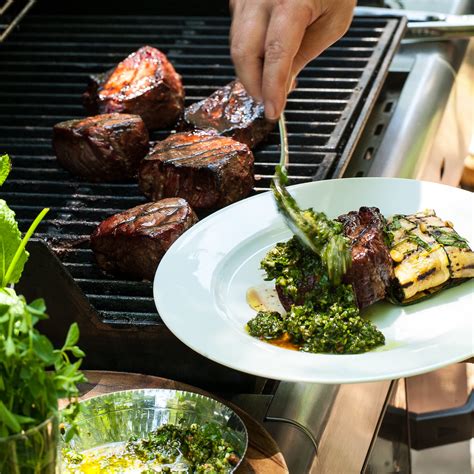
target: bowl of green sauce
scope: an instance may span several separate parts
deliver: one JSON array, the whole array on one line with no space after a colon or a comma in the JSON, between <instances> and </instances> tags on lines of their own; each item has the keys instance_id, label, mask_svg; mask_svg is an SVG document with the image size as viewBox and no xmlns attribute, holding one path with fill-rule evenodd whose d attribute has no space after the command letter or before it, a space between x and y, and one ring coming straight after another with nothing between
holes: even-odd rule
<instances>
[{"instance_id":1,"label":"bowl of green sauce","mask_svg":"<svg viewBox=\"0 0 474 474\"><path fill-rule=\"evenodd\" d=\"M192 392L163 389L142 389L116 392L91 398L80 403L81 409L76 419L77 433L70 441L62 446L62 472L69 474L83 474L100 472L115 473L183 473L227 474L235 471L246 453L248 442L247 430L242 420L232 409L213 399Z\"/></svg>"}]
</instances>

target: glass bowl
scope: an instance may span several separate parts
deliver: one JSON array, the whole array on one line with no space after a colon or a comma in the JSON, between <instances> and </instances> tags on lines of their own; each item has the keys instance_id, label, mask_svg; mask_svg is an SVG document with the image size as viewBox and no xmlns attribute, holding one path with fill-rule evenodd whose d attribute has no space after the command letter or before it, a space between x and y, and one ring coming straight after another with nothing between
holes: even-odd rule
<instances>
[{"instance_id":1,"label":"glass bowl","mask_svg":"<svg viewBox=\"0 0 474 474\"><path fill-rule=\"evenodd\" d=\"M37 426L21 433L4 438L0 438L0 473L43 474L55 474L57 471L57 454L59 442L59 423L57 413Z\"/></svg>"},{"instance_id":2,"label":"glass bowl","mask_svg":"<svg viewBox=\"0 0 474 474\"><path fill-rule=\"evenodd\" d=\"M230 472L235 471L246 453L248 442L248 436L246 428L240 417L231 409L225 405L213 399L191 392L166 389L139 389L115 392L91 398L81 402L81 409L76 420L78 433L66 446L77 452L81 452L91 449L113 444L126 442L133 436L142 438L163 424L181 424L188 425L193 423L202 424L209 422L217 423L223 429L223 438L235 448L240 461Z\"/></svg>"}]
</instances>

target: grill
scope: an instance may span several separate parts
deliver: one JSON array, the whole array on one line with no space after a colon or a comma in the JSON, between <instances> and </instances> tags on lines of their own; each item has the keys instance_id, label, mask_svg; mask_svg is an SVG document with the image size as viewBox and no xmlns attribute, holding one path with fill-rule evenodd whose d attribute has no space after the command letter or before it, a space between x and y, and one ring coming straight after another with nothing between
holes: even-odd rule
<instances>
[{"instance_id":1,"label":"grill","mask_svg":"<svg viewBox=\"0 0 474 474\"><path fill-rule=\"evenodd\" d=\"M180 378L163 362L147 367L114 363L113 351L106 358L100 343L104 328L117 330L116 349L120 354L120 332L128 331L128 344L135 337L137 347L144 344L144 334L156 334L146 340L152 354L160 333L160 343L178 344L164 326L155 310L150 283L108 278L95 265L88 244L88 237L97 224L109 215L145 202L134 182L114 184L90 184L77 179L59 167L51 149L51 129L56 122L84 116L81 98L89 74L104 71L144 44L150 44L164 51L182 76L186 92L186 105L206 97L218 87L230 82L234 76L228 48L229 19L221 17L204 17L39 15L28 16L0 47L0 151L9 153L13 160L13 171L0 193L15 211L23 231L43 206L51 207L50 213L40 227L40 236L49 243L72 278L69 290L77 283L84 294L77 292L77 298L83 300L70 318L79 320L85 313L95 339L93 366L155 372ZM346 36L309 65L302 73L296 90L289 98L286 113L290 146L289 178L293 184L342 176L383 82L390 61L396 50L405 26L403 20L391 19L356 18ZM255 151L256 192L267 190L275 166L279 158L279 137L275 130L264 145ZM170 131L152 133L152 140L163 139ZM182 351L196 357L189 349L179 346ZM137 327L148 329L139 334ZM43 295L52 289L43 287ZM211 362L196 358L208 366Z\"/></svg>"}]
</instances>

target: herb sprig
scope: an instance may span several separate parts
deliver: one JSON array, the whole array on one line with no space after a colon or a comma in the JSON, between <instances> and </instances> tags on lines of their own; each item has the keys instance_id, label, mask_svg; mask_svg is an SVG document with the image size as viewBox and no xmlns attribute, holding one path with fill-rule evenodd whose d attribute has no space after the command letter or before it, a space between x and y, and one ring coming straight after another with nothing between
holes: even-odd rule
<instances>
[{"instance_id":1,"label":"herb sprig","mask_svg":"<svg viewBox=\"0 0 474 474\"><path fill-rule=\"evenodd\" d=\"M41 211L22 238L13 212L4 200L0 200L0 438L24 432L42 423L58 411L58 399L65 398L72 402L64 412L65 417L71 421L78 409L76 401L78 394L77 384L86 379L79 369L85 353L76 345L79 338L79 326L75 323L71 326L61 349L55 349L50 340L39 332L35 327L38 322L47 318L45 302L42 298L28 303L22 295L18 295L12 286L20 279L28 254L24 247L49 209ZM10 158L4 154L0 159L0 185L4 182L11 168ZM0 452L0 468L5 459L5 453ZM70 431L65 438L70 438L74 433L74 423Z\"/></svg>"}]
</instances>

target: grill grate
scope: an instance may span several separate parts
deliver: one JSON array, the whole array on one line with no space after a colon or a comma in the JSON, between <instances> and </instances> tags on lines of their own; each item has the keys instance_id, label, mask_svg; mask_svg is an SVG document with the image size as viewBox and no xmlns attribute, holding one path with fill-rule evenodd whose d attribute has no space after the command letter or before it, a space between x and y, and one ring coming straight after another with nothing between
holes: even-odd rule
<instances>
[{"instance_id":1,"label":"grill grate","mask_svg":"<svg viewBox=\"0 0 474 474\"><path fill-rule=\"evenodd\" d=\"M36 0L3 0L0 4L0 43L3 42L19 23L26 14L36 2Z\"/></svg>"},{"instance_id":2,"label":"grill grate","mask_svg":"<svg viewBox=\"0 0 474 474\"><path fill-rule=\"evenodd\" d=\"M58 166L51 150L51 128L56 122L84 116L81 98L89 74L104 71L144 44L155 46L164 51L182 76L186 91L186 105L201 99L234 78L228 48L229 19L207 17L109 16L30 16L0 47L0 151L9 153L13 160L13 172L0 193L17 213L22 229L26 227L43 206L52 207L48 218L41 226L42 235L56 250L62 261L105 322L112 324L142 323L161 324L154 306L150 283L108 278L95 265L86 239L99 222L109 215L145 202L135 183L107 184L92 184L79 181ZM350 157L348 146L354 143L367 116L403 30L400 20L356 18L348 34L311 64L302 72L297 89L289 98L286 112L290 150L289 174L292 184L340 176ZM279 158L278 135L275 131L266 143L255 152L256 193L267 189L275 166ZM151 139L163 139L169 132L154 132Z\"/></svg>"}]
</instances>

